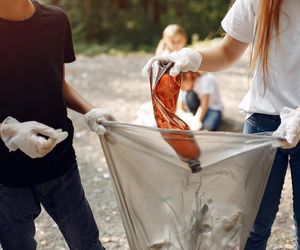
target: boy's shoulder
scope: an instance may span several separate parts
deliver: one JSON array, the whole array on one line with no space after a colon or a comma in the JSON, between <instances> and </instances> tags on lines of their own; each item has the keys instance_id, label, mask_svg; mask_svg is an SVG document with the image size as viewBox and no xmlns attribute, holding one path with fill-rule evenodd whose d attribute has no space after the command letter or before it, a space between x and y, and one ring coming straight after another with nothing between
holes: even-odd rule
<instances>
[{"instance_id":1,"label":"boy's shoulder","mask_svg":"<svg viewBox=\"0 0 300 250\"><path fill-rule=\"evenodd\" d=\"M215 78L213 74L209 73L206 72L206 73L196 79L196 83L200 85L205 85L207 83L211 84L212 82L214 85L215 79Z\"/></svg>"},{"instance_id":2,"label":"boy's shoulder","mask_svg":"<svg viewBox=\"0 0 300 250\"><path fill-rule=\"evenodd\" d=\"M43 16L48 17L58 18L65 21L68 20L68 17L64 10L59 7L52 5L45 4L38 2L36 3L39 5L40 11L41 12Z\"/></svg>"}]
</instances>

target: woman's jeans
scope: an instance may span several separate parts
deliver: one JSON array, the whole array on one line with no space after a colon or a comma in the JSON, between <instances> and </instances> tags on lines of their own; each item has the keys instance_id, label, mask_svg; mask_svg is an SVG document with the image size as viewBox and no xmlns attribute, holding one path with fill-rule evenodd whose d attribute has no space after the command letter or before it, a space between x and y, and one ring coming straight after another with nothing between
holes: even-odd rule
<instances>
[{"instance_id":1,"label":"woman's jeans","mask_svg":"<svg viewBox=\"0 0 300 250\"><path fill-rule=\"evenodd\" d=\"M299 231L300 219L300 143L294 149L278 149L275 158L265 191L254 225L248 239L245 250L265 250L267 246L267 242L271 232L271 228L279 208L280 200L287 168L289 162L291 171L293 192L293 200L294 218L296 227L297 249L300 250L300 235ZM246 122L244 128L244 133L250 134L275 131L281 123L279 116L275 116L260 114L253 114Z\"/></svg>"},{"instance_id":2,"label":"woman's jeans","mask_svg":"<svg viewBox=\"0 0 300 250\"><path fill-rule=\"evenodd\" d=\"M38 246L34 239L35 231L35 226L34 221L41 212L41 204L56 223L63 235L68 245L71 250L104 250L99 240L99 233L91 210L84 194L77 166L75 165L72 169L60 177L40 185L34 186L30 188L9 188L0 184L0 242L4 250L35 250Z\"/></svg>"},{"instance_id":3,"label":"woman's jeans","mask_svg":"<svg viewBox=\"0 0 300 250\"><path fill-rule=\"evenodd\" d=\"M203 129L210 131L217 131L220 125L222 116L222 112L218 110L208 109L208 110L205 117L204 116L203 125ZM201 101L196 93L192 90L193 91L188 91L186 95L186 102L189 109L191 113L193 113L195 115L198 109L201 104Z\"/></svg>"}]
</instances>

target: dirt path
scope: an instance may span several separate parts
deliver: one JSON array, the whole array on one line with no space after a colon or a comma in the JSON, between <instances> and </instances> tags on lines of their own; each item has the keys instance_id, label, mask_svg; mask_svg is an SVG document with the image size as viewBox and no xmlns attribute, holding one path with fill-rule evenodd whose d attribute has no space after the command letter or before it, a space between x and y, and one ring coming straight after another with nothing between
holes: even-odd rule
<instances>
[{"instance_id":1,"label":"dirt path","mask_svg":"<svg viewBox=\"0 0 300 250\"><path fill-rule=\"evenodd\" d=\"M130 122L134 120L136 111L141 103L149 100L148 90L146 82L139 72L149 56L133 55L122 57L115 57L103 55L93 58L78 57L78 61L67 68L67 78L83 96L90 100L95 105L101 107L110 107L119 121ZM71 119L73 119L76 131L75 138L75 146L83 184L101 232L101 239L108 250L128 249L127 242L111 185L106 164L97 136L89 132L79 115L70 112ZM247 90L247 76L246 61L243 60L230 70L216 74L220 87L226 109L223 128L227 130L238 131L242 130L243 117L238 113L237 106L242 97ZM281 205L268 249L273 250L280 250L295 249L294 242L294 227L292 219L291 186L289 175L286 181ZM36 238L38 242L38 249L53 250L68 249L57 227L49 217L43 212L37 221L37 231Z\"/></svg>"}]
</instances>

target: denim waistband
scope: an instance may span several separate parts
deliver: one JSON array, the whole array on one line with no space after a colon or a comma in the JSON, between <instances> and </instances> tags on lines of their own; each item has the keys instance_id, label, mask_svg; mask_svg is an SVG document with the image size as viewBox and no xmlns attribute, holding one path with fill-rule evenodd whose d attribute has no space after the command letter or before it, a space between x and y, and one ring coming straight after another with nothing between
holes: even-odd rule
<instances>
[{"instance_id":1,"label":"denim waistband","mask_svg":"<svg viewBox=\"0 0 300 250\"><path fill-rule=\"evenodd\" d=\"M253 113L255 114L251 115L257 118L271 119L275 121L280 121L280 116L278 115L272 115L257 113Z\"/></svg>"}]
</instances>

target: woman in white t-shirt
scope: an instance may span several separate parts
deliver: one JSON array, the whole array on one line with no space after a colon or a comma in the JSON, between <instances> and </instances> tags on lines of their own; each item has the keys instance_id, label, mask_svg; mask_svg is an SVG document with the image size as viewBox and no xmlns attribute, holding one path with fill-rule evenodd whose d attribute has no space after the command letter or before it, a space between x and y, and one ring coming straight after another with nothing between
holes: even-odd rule
<instances>
[{"instance_id":1,"label":"woman in white t-shirt","mask_svg":"<svg viewBox=\"0 0 300 250\"><path fill-rule=\"evenodd\" d=\"M263 198L252 230L245 248L247 250L261 250L266 249L267 243L279 206L281 193L288 164L290 165L293 189L293 203L296 231L297 249L300 250L300 146L299 142L300 136L300 27L300 0L236 0L228 13L222 22L222 26L226 33L225 37L218 46L198 52L194 50L186 48L162 57L159 59L175 62L174 66L169 73L174 76L183 71L219 71L228 68L239 59L249 46L253 47L251 61L254 70L253 83L250 90L241 102L240 109L247 114L244 130L245 133L256 133L270 131L275 131L274 135L285 138L277 152ZM148 63L144 71L152 64Z\"/></svg>"},{"instance_id":2,"label":"woman in white t-shirt","mask_svg":"<svg viewBox=\"0 0 300 250\"><path fill-rule=\"evenodd\" d=\"M217 83L215 77L211 73L199 72L188 72L183 74L183 80L181 85L181 89L179 99L177 112L179 116L184 118L185 113L191 114L191 119L187 122L193 130L197 130L202 129L210 131L217 131L219 127L221 120L223 108L223 105Z\"/></svg>"}]
</instances>

